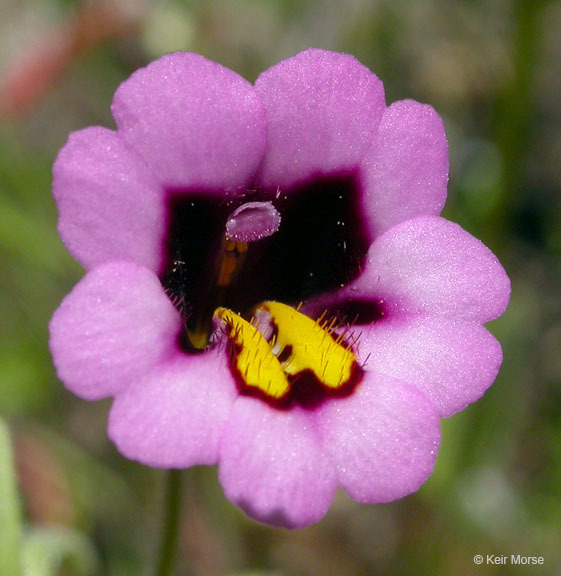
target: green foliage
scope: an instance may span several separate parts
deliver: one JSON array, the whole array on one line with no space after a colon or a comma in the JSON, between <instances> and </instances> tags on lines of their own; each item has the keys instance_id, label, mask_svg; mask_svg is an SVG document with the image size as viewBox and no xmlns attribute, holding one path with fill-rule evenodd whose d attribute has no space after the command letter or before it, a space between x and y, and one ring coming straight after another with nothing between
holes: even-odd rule
<instances>
[{"instance_id":1,"label":"green foliage","mask_svg":"<svg viewBox=\"0 0 561 576\"><path fill-rule=\"evenodd\" d=\"M54 576L64 573L76 576L94 576L99 573L99 563L94 549L88 539L78 533L67 530L55 529L35 529L26 534L22 553L25 576Z\"/></svg>"}]
</instances>

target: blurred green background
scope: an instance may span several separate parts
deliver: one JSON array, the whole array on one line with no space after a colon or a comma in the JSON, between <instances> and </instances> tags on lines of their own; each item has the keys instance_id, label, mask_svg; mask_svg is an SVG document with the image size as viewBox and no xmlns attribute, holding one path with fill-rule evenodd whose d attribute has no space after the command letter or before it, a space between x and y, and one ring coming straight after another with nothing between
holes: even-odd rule
<instances>
[{"instance_id":1,"label":"blurred green background","mask_svg":"<svg viewBox=\"0 0 561 576\"><path fill-rule=\"evenodd\" d=\"M512 301L506 314L488 327L502 342L505 360L500 375L483 400L443 423L443 443L434 475L418 493L390 505L360 506L340 493L322 523L301 531L274 530L251 521L224 499L213 468L187 471L177 574L210 576L237 574L304 575L388 575L561 574L561 229L560 163L561 144L561 3L552 1L466 0L391 1L253 0L80 2L76 0L0 0L0 415L10 424L28 549L43 560L47 549L57 550L64 560L37 574L103 574L117 576L150 574L161 523L162 473L126 461L117 454L104 433L109 402L85 403L66 392L55 376L47 346L47 325L53 310L84 273L64 249L56 233L56 212L50 191L52 162L71 131L97 124L113 127L109 106L117 85L139 66L174 49L196 51L231 68L253 81L261 70L311 45L351 53L383 78L388 102L409 97L432 104L445 120L451 155L449 198L444 214L484 241L498 255L513 281ZM476 566L474 554L544 556L544 566Z\"/></svg>"}]
</instances>

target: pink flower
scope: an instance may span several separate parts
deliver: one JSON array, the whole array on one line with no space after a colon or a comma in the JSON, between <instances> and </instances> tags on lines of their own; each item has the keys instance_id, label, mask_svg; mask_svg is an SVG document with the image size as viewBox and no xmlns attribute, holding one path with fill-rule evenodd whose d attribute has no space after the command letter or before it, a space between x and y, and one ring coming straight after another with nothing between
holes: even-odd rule
<instances>
[{"instance_id":1,"label":"pink flower","mask_svg":"<svg viewBox=\"0 0 561 576\"><path fill-rule=\"evenodd\" d=\"M509 300L510 282L493 253L457 225L438 217L446 198L448 151L442 121L431 107L405 100L386 107L381 81L351 56L310 49L265 71L253 86L233 72L194 54L173 53L138 71L118 88L112 107L118 130L94 127L72 134L54 165L54 194L60 215L59 231L68 249L89 272L62 303L51 321L51 348L58 374L68 389L89 401L115 396L109 419L108 434L122 455L154 467L175 468L217 464L225 495L257 520L299 528L322 519L339 485L357 502L388 502L417 490L432 472L440 441L439 418L452 415L480 397L494 380L502 360L501 347L482 325L502 314Z\"/></svg>"}]
</instances>

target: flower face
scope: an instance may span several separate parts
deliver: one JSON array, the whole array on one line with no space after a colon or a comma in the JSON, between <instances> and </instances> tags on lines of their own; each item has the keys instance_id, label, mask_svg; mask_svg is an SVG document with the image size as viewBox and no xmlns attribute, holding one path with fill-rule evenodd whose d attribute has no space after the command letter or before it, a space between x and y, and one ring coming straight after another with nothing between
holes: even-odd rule
<instances>
[{"instance_id":1,"label":"flower face","mask_svg":"<svg viewBox=\"0 0 561 576\"><path fill-rule=\"evenodd\" d=\"M217 464L225 495L257 520L289 527L302 527L323 518L339 485L358 502L387 502L417 490L432 472L440 441L439 418L452 415L480 397L495 379L502 359L500 346L482 325L503 313L509 299L509 280L494 255L460 227L439 217L446 195L448 156L443 124L432 108L409 100L386 107L381 81L350 56L310 49L263 72L254 87L231 71L194 54L173 53L138 71L117 89L112 108L118 129L91 128L72 134L55 162L53 191L60 214L59 231L68 249L84 266L88 273L62 303L51 321L51 349L59 377L72 392L90 401L113 396L108 433L122 455L154 467L175 468Z\"/></svg>"}]
</instances>

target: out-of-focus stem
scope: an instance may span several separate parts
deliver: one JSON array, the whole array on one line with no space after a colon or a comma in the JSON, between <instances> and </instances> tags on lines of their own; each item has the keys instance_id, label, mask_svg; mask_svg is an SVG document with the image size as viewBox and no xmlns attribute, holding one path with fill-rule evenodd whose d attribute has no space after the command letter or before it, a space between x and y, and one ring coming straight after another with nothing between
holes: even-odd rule
<instances>
[{"instance_id":1,"label":"out-of-focus stem","mask_svg":"<svg viewBox=\"0 0 561 576\"><path fill-rule=\"evenodd\" d=\"M492 217L495 222L501 223L495 228L503 230L509 220L509 211L513 208L509 199L516 188L521 174L522 166L521 159L524 154L534 103L533 81L540 50L540 18L547 2L543 0L528 2L524 0L516 0L513 5L514 28L512 42L513 66L513 78L504 95L501 105L501 114L498 119L497 134L497 142L502 158L502 171L500 200Z\"/></svg>"},{"instance_id":2,"label":"out-of-focus stem","mask_svg":"<svg viewBox=\"0 0 561 576\"><path fill-rule=\"evenodd\" d=\"M155 576L169 576L172 572L175 560L180 523L181 507L181 472L178 470L168 470L166 480L166 490L164 506L164 522L163 526L158 559L156 567Z\"/></svg>"}]
</instances>

